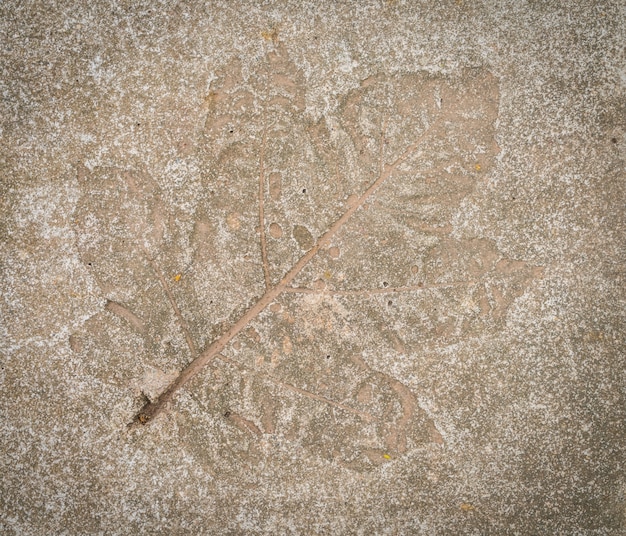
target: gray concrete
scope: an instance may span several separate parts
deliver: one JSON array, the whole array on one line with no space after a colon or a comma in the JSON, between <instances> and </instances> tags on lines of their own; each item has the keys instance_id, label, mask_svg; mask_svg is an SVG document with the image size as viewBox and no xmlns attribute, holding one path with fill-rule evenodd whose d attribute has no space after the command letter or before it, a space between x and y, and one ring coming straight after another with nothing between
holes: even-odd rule
<instances>
[{"instance_id":1,"label":"gray concrete","mask_svg":"<svg viewBox=\"0 0 626 536\"><path fill-rule=\"evenodd\" d=\"M4 2L1 6L1 208L0 531L4 534L364 534L509 534L616 535L625 533L625 226L626 10L623 2L387 1L359 2L131 2ZM145 424L128 427L143 406L162 394L191 362L194 374Z\"/></svg>"}]
</instances>

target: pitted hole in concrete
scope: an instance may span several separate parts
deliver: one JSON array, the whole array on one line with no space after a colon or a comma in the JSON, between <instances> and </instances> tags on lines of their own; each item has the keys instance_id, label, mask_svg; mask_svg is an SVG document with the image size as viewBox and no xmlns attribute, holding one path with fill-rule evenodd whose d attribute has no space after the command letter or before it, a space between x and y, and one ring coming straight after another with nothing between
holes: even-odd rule
<instances>
[{"instance_id":1,"label":"pitted hole in concrete","mask_svg":"<svg viewBox=\"0 0 626 536\"><path fill-rule=\"evenodd\" d=\"M330 354L326 355L326 359L328 360L332 357L329 355Z\"/></svg>"},{"instance_id":2,"label":"pitted hole in concrete","mask_svg":"<svg viewBox=\"0 0 626 536\"><path fill-rule=\"evenodd\" d=\"M278 239L282 237L283 233L282 229L280 225L276 223L272 223L269 228L269 230L270 234L273 238Z\"/></svg>"},{"instance_id":3,"label":"pitted hole in concrete","mask_svg":"<svg viewBox=\"0 0 626 536\"><path fill-rule=\"evenodd\" d=\"M612 137L614 138L611 138L611 142L614 144L616 144L618 141L616 137Z\"/></svg>"},{"instance_id":4,"label":"pitted hole in concrete","mask_svg":"<svg viewBox=\"0 0 626 536\"><path fill-rule=\"evenodd\" d=\"M305 188L303 188L302 191L303 194L306 194L307 193L307 189Z\"/></svg>"},{"instance_id":5,"label":"pitted hole in concrete","mask_svg":"<svg viewBox=\"0 0 626 536\"><path fill-rule=\"evenodd\" d=\"M384 288L387 288L389 286L388 282L384 281L383 282L382 284Z\"/></svg>"},{"instance_id":6,"label":"pitted hole in concrete","mask_svg":"<svg viewBox=\"0 0 626 536\"><path fill-rule=\"evenodd\" d=\"M328 252L330 257L333 259L335 259L339 258L340 254L340 250L338 247L334 246L330 248L329 248Z\"/></svg>"},{"instance_id":7,"label":"pitted hole in concrete","mask_svg":"<svg viewBox=\"0 0 626 536\"><path fill-rule=\"evenodd\" d=\"M393 301L391 300L390 299L387 303L388 306L392 306L393 305Z\"/></svg>"}]
</instances>

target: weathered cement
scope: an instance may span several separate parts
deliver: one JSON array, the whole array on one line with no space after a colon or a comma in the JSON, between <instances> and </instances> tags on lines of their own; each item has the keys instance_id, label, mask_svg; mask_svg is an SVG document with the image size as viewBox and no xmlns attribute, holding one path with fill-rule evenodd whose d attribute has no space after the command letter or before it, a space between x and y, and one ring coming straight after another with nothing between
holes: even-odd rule
<instances>
[{"instance_id":1,"label":"weathered cement","mask_svg":"<svg viewBox=\"0 0 626 536\"><path fill-rule=\"evenodd\" d=\"M256 2L3 3L0 9L2 67L0 212L2 313L0 431L0 532L8 534L623 534L625 530L625 240L626 9L622 2L457 2L282 2L262 7ZM211 356L146 425L127 427L144 403L155 400L197 356ZM302 259L294 279L281 280ZM224 347L205 351L223 336Z\"/></svg>"}]
</instances>

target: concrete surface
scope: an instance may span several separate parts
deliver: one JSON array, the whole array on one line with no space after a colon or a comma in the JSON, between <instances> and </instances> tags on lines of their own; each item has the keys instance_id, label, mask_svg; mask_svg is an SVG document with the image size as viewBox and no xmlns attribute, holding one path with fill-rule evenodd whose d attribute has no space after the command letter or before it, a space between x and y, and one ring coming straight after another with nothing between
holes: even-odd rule
<instances>
[{"instance_id":1,"label":"concrete surface","mask_svg":"<svg viewBox=\"0 0 626 536\"><path fill-rule=\"evenodd\" d=\"M3 2L1 6L1 209L0 530L3 534L307 534L509 534L616 535L626 533L625 420L625 233L626 7L622 1L397 2ZM127 427L145 402L155 402L182 370L217 340L228 341L147 425Z\"/></svg>"}]
</instances>

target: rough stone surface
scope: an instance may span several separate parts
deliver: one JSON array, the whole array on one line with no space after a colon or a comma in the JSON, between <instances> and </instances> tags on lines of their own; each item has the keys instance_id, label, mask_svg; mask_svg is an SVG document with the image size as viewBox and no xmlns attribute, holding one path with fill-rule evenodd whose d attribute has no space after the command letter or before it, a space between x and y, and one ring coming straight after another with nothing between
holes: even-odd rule
<instances>
[{"instance_id":1,"label":"rough stone surface","mask_svg":"<svg viewBox=\"0 0 626 536\"><path fill-rule=\"evenodd\" d=\"M626 532L626 311L624 265L626 261L626 11L623 2L356 1L352 2L28 2L0 4L0 158L1 359L0 370L0 533L21 535L66 534L503 534L620 535ZM186 366L235 324L238 334L146 426L127 427L144 403L156 400ZM244 325L238 320L309 251L320 248L266 308Z\"/></svg>"}]
</instances>

